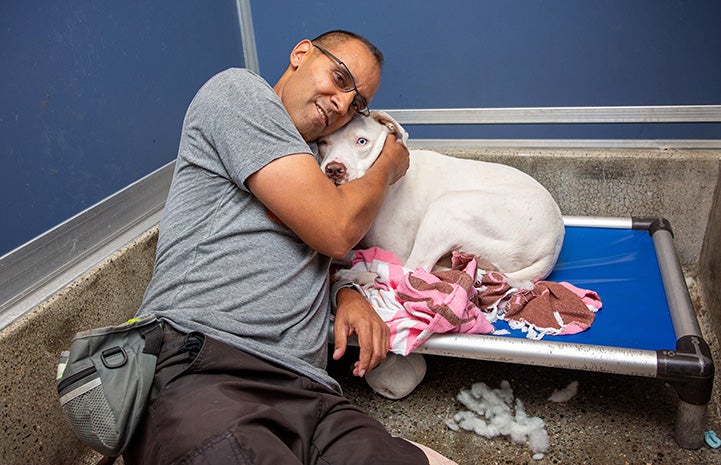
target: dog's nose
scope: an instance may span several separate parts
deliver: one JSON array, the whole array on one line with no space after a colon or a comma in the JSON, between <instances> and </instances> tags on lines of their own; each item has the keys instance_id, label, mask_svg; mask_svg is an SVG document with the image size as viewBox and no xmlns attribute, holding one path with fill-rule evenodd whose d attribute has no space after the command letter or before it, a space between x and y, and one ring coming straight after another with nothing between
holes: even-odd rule
<instances>
[{"instance_id":1,"label":"dog's nose","mask_svg":"<svg viewBox=\"0 0 721 465\"><path fill-rule=\"evenodd\" d=\"M325 172L328 177L334 180L340 180L345 177L346 173L346 167L341 163L337 162L333 162L326 165Z\"/></svg>"}]
</instances>

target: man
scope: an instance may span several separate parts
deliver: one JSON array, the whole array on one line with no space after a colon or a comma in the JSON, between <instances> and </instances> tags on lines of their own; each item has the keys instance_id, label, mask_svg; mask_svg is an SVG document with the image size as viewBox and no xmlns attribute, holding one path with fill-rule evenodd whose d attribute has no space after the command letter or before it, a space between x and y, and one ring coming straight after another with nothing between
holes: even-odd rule
<instances>
[{"instance_id":1,"label":"man","mask_svg":"<svg viewBox=\"0 0 721 465\"><path fill-rule=\"evenodd\" d=\"M388 186L406 174L409 152L389 135L381 157L363 178L337 187L323 175L309 143L342 127L358 112L365 112L379 85L383 55L366 39L345 31L332 31L312 40L301 40L290 53L290 64L273 89L252 71L230 68L208 80L191 102L184 121L174 177L161 224L154 272L138 315L155 314L166 322L165 337L145 418L125 456L125 463L170 464L413 464L430 463L421 449L402 439L391 437L382 426L359 411L340 395L339 385L325 372L330 305L328 274L331 257L343 257L364 236L378 211ZM347 288L338 291L333 359L344 355L348 336L357 335L361 352L352 372L361 377L385 357L389 344L389 330L359 293Z\"/></svg>"}]
</instances>

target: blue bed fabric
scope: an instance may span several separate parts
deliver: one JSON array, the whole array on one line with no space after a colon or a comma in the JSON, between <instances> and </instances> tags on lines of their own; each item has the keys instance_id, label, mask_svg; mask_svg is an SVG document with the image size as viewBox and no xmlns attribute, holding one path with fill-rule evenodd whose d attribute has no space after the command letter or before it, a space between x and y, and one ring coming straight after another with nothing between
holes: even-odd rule
<instances>
[{"instance_id":1,"label":"blue bed fabric","mask_svg":"<svg viewBox=\"0 0 721 465\"><path fill-rule=\"evenodd\" d=\"M598 293L604 306L596 315L596 319L589 330L575 335L559 336L546 336L542 340L647 350L674 349L676 339L652 238L647 231L639 230L586 227L567 227L563 247L556 266L547 280L557 282L566 281L580 288L592 290ZM508 337L526 338L524 332L512 330ZM508 328L500 321L494 324L497 329Z\"/></svg>"}]
</instances>

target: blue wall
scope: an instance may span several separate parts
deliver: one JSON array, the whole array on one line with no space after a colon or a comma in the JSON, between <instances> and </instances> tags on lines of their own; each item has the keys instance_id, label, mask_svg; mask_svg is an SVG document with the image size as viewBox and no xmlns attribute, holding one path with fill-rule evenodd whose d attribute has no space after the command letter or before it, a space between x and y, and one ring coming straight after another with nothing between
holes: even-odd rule
<instances>
[{"instance_id":1,"label":"blue wall","mask_svg":"<svg viewBox=\"0 0 721 465\"><path fill-rule=\"evenodd\" d=\"M328 29L347 28L368 37L386 54L382 85L371 107L381 108L511 107L721 104L721 0L522 0L364 1L269 2L257 0L252 5L261 73L273 83L287 65L289 49L302 38L312 38ZM562 125L410 128L411 137L566 138L721 138L721 125Z\"/></svg>"},{"instance_id":2,"label":"blue wall","mask_svg":"<svg viewBox=\"0 0 721 465\"><path fill-rule=\"evenodd\" d=\"M5 0L0 9L0 256L174 159L183 113L198 87L214 73L230 66L244 66L235 0L127 0L122 2L89 0ZM721 104L721 2L714 0L549 0L339 1L251 0L261 74L273 84L287 65L290 49L300 40L337 27L353 30L371 38L386 54L383 84L372 106L378 108L497 107L631 105ZM411 137L566 138L690 138L721 139L721 124L670 124L662 125L532 125L469 127L409 127Z\"/></svg>"},{"instance_id":3,"label":"blue wall","mask_svg":"<svg viewBox=\"0 0 721 465\"><path fill-rule=\"evenodd\" d=\"M84 1L80 0L4 0L0 9L0 216L0 255L22 244L174 159L177 149L182 119L190 99L209 76L229 66L244 66L235 1L167 0Z\"/></svg>"}]
</instances>

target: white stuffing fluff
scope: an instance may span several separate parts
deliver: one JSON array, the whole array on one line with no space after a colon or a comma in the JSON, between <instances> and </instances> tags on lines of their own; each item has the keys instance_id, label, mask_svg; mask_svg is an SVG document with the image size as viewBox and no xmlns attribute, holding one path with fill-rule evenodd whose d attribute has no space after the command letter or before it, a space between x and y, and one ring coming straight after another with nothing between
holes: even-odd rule
<instances>
[{"instance_id":1,"label":"white stuffing fluff","mask_svg":"<svg viewBox=\"0 0 721 465\"><path fill-rule=\"evenodd\" d=\"M487 438L492 438L502 435L510 437L511 441L518 444L527 443L536 460L540 460L548 449L550 444L549 436L546 431L544 421L540 418L527 416L521 399L515 399L509 382L504 380L500 385L500 389L492 389L483 383L474 383L470 390L462 389L456 398L470 411L462 411L457 413L452 420L446 420L447 427L455 431L461 429L473 432Z\"/></svg>"},{"instance_id":2,"label":"white stuffing fluff","mask_svg":"<svg viewBox=\"0 0 721 465\"><path fill-rule=\"evenodd\" d=\"M563 389L555 390L548 399L550 401L559 403L568 401L576 395L578 391L578 381L572 381Z\"/></svg>"}]
</instances>

